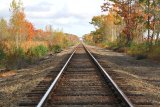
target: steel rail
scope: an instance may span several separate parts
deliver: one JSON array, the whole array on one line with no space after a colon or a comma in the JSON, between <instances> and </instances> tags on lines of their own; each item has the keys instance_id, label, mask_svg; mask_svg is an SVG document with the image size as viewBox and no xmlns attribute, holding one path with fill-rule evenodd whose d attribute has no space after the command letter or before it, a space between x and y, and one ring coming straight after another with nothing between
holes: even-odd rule
<instances>
[{"instance_id":1,"label":"steel rail","mask_svg":"<svg viewBox=\"0 0 160 107\"><path fill-rule=\"evenodd\" d=\"M102 72L104 75L109 81L113 87L116 92L120 95L122 100L123 100L124 103L125 101L125 106L130 107L135 107L133 105L127 97L123 92L113 80L106 71L100 64L96 59L91 53L85 46L83 43L83 45L84 47L87 52L91 58L97 66Z\"/></svg>"},{"instance_id":2,"label":"steel rail","mask_svg":"<svg viewBox=\"0 0 160 107\"><path fill-rule=\"evenodd\" d=\"M63 67L60 71L59 73L50 86L44 95L39 102L36 107L43 107L43 106L45 103L51 92L55 86L62 74L66 68L70 61L76 51L76 49L75 49L67 61Z\"/></svg>"}]
</instances>

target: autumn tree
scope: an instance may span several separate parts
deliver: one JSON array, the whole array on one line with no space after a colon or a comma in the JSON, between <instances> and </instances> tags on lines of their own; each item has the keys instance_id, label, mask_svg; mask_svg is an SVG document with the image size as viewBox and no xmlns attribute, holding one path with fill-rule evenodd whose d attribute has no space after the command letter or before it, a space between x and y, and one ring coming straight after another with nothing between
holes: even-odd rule
<instances>
[{"instance_id":1,"label":"autumn tree","mask_svg":"<svg viewBox=\"0 0 160 107\"><path fill-rule=\"evenodd\" d=\"M89 34L85 34L83 37L83 42L87 43L88 44L93 45L94 44L93 39L93 35Z\"/></svg>"},{"instance_id":2,"label":"autumn tree","mask_svg":"<svg viewBox=\"0 0 160 107\"><path fill-rule=\"evenodd\" d=\"M10 24L12 35L13 36L15 36L16 46L18 49L20 42L27 40L31 41L33 37L35 34L35 29L32 23L26 20L26 19L22 3L20 0L17 3L16 0L13 0L10 6L10 10L12 13L11 19L10 20Z\"/></svg>"},{"instance_id":3,"label":"autumn tree","mask_svg":"<svg viewBox=\"0 0 160 107\"><path fill-rule=\"evenodd\" d=\"M93 17L91 22L89 23L93 24L96 30L97 31L93 31L92 33L93 37L93 41L96 43L100 43L105 41L106 40L105 29L105 17L107 16L104 15L100 15L102 16L95 16Z\"/></svg>"},{"instance_id":4,"label":"autumn tree","mask_svg":"<svg viewBox=\"0 0 160 107\"><path fill-rule=\"evenodd\" d=\"M23 7L21 2L20 0L17 4L16 0L13 0L11 4L10 5L10 10L12 13L11 19L10 20L10 24L12 31L12 32L16 33L12 36L15 36L16 46L16 48L19 48L19 43L21 40L22 29L24 28L25 19L25 15L23 9Z\"/></svg>"},{"instance_id":5,"label":"autumn tree","mask_svg":"<svg viewBox=\"0 0 160 107\"><path fill-rule=\"evenodd\" d=\"M7 39L9 35L8 31L8 27L7 22L6 20L2 18L1 20L0 18L0 40L2 40Z\"/></svg>"},{"instance_id":6,"label":"autumn tree","mask_svg":"<svg viewBox=\"0 0 160 107\"><path fill-rule=\"evenodd\" d=\"M65 33L68 43L69 46L71 46L79 42L79 39L76 35Z\"/></svg>"},{"instance_id":7,"label":"autumn tree","mask_svg":"<svg viewBox=\"0 0 160 107\"><path fill-rule=\"evenodd\" d=\"M106 25L105 30L105 35L107 35L107 39L109 42L113 42L114 41L119 37L119 32L121 32L124 27L124 22L120 16L116 13L114 11L110 11L108 15L106 16L105 21L105 27Z\"/></svg>"},{"instance_id":8,"label":"autumn tree","mask_svg":"<svg viewBox=\"0 0 160 107\"><path fill-rule=\"evenodd\" d=\"M119 35L119 31L120 33L124 25L122 18L116 13L112 11L110 11L108 15L104 15L96 16L93 17L91 23L92 24L94 25L96 30L91 32L91 34L93 37L93 41L96 43L100 43L111 42L115 41L118 37Z\"/></svg>"},{"instance_id":9,"label":"autumn tree","mask_svg":"<svg viewBox=\"0 0 160 107\"><path fill-rule=\"evenodd\" d=\"M147 42L151 44L152 45L154 41L153 42L154 38L158 38L157 37L157 36L155 37L155 35L157 35L159 36L159 29L158 31L160 23L159 21L160 19L160 1L158 0L139 0L139 2L141 6L142 8L143 6L143 13L145 14L146 18L144 18L144 20L145 24L144 24L147 30Z\"/></svg>"},{"instance_id":10,"label":"autumn tree","mask_svg":"<svg viewBox=\"0 0 160 107\"><path fill-rule=\"evenodd\" d=\"M61 47L65 47L66 44L67 46L67 41L68 43L66 36L62 31L58 31L57 29L57 31L55 30L52 34L53 37L52 40L54 46L55 44L61 46Z\"/></svg>"},{"instance_id":11,"label":"autumn tree","mask_svg":"<svg viewBox=\"0 0 160 107\"><path fill-rule=\"evenodd\" d=\"M25 31L27 35L27 40L30 41L32 40L34 35L35 35L35 31L34 27L32 23L26 21L25 24Z\"/></svg>"},{"instance_id":12,"label":"autumn tree","mask_svg":"<svg viewBox=\"0 0 160 107\"><path fill-rule=\"evenodd\" d=\"M102 9L104 11L112 11L116 13L117 13L117 15L122 17L125 23L125 29L124 27L123 32L126 36L126 41L127 39L126 45L130 44L132 41L134 37L134 33L133 35L134 30L137 26L137 22L139 19L137 21L138 15L136 15L136 8L133 7L135 7L134 5L136 4L136 0L110 0L108 1L107 1L103 4ZM111 4L110 1L114 2L114 4Z\"/></svg>"}]
</instances>

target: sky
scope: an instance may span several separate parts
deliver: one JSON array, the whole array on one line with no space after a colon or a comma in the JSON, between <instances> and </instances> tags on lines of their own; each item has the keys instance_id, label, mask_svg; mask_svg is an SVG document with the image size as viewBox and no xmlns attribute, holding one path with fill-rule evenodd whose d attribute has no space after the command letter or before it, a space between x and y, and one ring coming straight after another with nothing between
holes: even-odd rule
<instances>
[{"instance_id":1,"label":"sky","mask_svg":"<svg viewBox=\"0 0 160 107\"><path fill-rule=\"evenodd\" d=\"M67 33L75 34L79 36L82 36L87 33L94 30L94 29L93 25L89 24L93 16L99 15L102 14L100 6L103 4L104 0L21 0L23 3L27 20L28 20L33 23L34 27L38 29L38 28L45 29L45 26L48 25L52 25L53 29L60 29ZM9 20L10 15L11 13L9 12L10 2L11 4L12 0L0 0L0 18L2 18L2 17L8 20Z\"/></svg>"}]
</instances>

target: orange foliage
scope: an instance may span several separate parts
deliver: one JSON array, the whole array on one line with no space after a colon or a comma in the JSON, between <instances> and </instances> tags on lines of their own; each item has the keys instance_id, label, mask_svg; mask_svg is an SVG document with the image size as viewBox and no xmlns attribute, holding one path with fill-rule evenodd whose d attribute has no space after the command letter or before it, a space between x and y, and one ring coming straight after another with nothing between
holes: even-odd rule
<instances>
[{"instance_id":1,"label":"orange foliage","mask_svg":"<svg viewBox=\"0 0 160 107\"><path fill-rule=\"evenodd\" d=\"M26 28L28 33L27 40L31 41L35 33L34 27L33 27L32 23L26 21L25 26L26 24Z\"/></svg>"}]
</instances>

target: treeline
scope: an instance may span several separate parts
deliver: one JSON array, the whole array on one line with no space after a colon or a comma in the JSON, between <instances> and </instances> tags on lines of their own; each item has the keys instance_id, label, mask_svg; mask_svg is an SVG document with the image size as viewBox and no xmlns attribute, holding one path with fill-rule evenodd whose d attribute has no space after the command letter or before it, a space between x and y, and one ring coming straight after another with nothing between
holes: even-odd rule
<instances>
[{"instance_id":1,"label":"treeline","mask_svg":"<svg viewBox=\"0 0 160 107\"><path fill-rule=\"evenodd\" d=\"M83 39L86 43L103 47L105 47L118 51L126 52L131 55L135 56L139 59L148 57L153 59L160 60L160 0L106 0L102 6L101 5L102 11L107 12L107 15L94 16L91 22L90 23L94 25L96 30L91 32L92 33L84 35Z\"/></svg>"},{"instance_id":2,"label":"treeline","mask_svg":"<svg viewBox=\"0 0 160 107\"><path fill-rule=\"evenodd\" d=\"M13 0L11 4L10 3L10 8L11 16L9 21L6 21L4 18L0 19L0 67L14 68L18 68L23 66L29 63L33 63L40 58L45 55L49 52L55 52L55 53L59 52L65 48L76 44L79 40L79 38L75 35L63 33L63 31L59 30L54 30L51 25L47 25L45 30L40 29L36 29L32 23L26 19L26 18L23 6L21 1L16 2L16 0Z\"/></svg>"}]
</instances>

